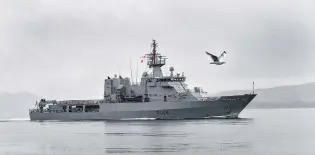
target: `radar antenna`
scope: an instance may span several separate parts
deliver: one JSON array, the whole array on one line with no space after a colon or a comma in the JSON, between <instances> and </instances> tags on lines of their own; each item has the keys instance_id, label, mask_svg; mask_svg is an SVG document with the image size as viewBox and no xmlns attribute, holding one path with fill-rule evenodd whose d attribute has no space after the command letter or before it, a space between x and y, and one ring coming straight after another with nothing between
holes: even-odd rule
<instances>
[{"instance_id":1,"label":"radar antenna","mask_svg":"<svg viewBox=\"0 0 315 155\"><path fill-rule=\"evenodd\" d=\"M156 54L157 49L156 51L157 44L155 39L153 39L153 44L152 42L151 47L153 47L152 52L152 54L153 64L157 63L156 62L156 58L157 52Z\"/></svg>"}]
</instances>

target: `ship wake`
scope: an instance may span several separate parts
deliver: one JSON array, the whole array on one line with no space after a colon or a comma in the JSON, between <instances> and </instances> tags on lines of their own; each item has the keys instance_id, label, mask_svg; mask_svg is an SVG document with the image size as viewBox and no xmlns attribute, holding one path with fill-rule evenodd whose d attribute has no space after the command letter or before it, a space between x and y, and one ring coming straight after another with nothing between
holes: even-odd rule
<instances>
[{"instance_id":1,"label":"ship wake","mask_svg":"<svg viewBox=\"0 0 315 155\"><path fill-rule=\"evenodd\" d=\"M121 118L123 119L119 119L125 121L131 120L130 121L138 120L142 121L140 120L146 120L144 121L149 120L157 120L157 118Z\"/></svg>"}]
</instances>

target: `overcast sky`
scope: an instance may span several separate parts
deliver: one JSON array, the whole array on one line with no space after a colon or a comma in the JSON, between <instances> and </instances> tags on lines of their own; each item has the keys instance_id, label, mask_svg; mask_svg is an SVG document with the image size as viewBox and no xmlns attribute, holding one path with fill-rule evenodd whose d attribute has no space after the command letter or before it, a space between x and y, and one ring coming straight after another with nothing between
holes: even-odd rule
<instances>
[{"instance_id":1,"label":"overcast sky","mask_svg":"<svg viewBox=\"0 0 315 155\"><path fill-rule=\"evenodd\" d=\"M59 99L71 99L102 98L104 78L112 76L119 71L123 76L130 76L129 63L129 58L132 59L133 72L136 73L136 64L139 57L149 52L152 39L156 39L159 44L159 52L169 57L167 67L174 66L176 72L185 72L189 86L201 86L211 93L224 90L251 89L251 82L256 80L256 87L263 88L286 84L296 84L308 82L315 82L315 16L314 2L298 0L294 1L282 0L224 0L196 0L192 1L178 0L136 0L132 1L122 0L35 0L0 0L0 92L17 92L26 91L37 95ZM209 65L210 58L204 54L204 50L218 55L225 50L227 54L225 60L227 64L220 66ZM143 64L139 64L139 77L146 68Z\"/></svg>"}]
</instances>

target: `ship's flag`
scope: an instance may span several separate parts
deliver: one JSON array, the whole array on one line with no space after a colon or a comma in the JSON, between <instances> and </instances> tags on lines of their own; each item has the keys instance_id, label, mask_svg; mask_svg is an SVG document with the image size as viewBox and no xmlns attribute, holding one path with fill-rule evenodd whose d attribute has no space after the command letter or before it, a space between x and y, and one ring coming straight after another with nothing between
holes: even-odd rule
<instances>
[{"instance_id":1,"label":"ship's flag","mask_svg":"<svg viewBox=\"0 0 315 155\"><path fill-rule=\"evenodd\" d=\"M146 55L140 57L141 59L141 63L143 63L145 58L146 58Z\"/></svg>"}]
</instances>

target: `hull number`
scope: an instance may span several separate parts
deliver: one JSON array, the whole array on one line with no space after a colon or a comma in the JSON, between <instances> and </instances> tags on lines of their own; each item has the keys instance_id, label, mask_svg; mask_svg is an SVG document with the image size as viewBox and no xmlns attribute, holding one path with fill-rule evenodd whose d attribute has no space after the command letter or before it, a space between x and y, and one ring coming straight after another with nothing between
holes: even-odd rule
<instances>
[{"instance_id":1,"label":"hull number","mask_svg":"<svg viewBox=\"0 0 315 155\"><path fill-rule=\"evenodd\" d=\"M169 115L169 112L166 110L157 110L156 113L158 115Z\"/></svg>"},{"instance_id":2,"label":"hull number","mask_svg":"<svg viewBox=\"0 0 315 155\"><path fill-rule=\"evenodd\" d=\"M231 111L230 107L229 109L228 107L225 111L225 113L229 114Z\"/></svg>"}]
</instances>

